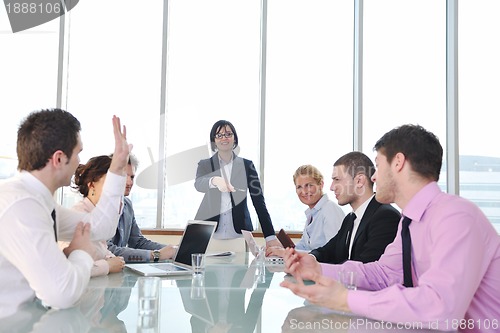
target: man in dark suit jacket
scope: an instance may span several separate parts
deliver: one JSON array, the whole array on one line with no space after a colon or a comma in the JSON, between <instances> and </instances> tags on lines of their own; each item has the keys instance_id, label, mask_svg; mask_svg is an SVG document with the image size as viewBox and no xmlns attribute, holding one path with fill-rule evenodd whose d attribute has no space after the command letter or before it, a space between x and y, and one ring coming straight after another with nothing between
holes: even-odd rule
<instances>
[{"instance_id":1,"label":"man in dark suit jacket","mask_svg":"<svg viewBox=\"0 0 500 333\"><path fill-rule=\"evenodd\" d=\"M339 264L347 260L361 261L365 263L378 260L383 253L387 245L394 240L400 218L400 214L392 205L379 203L374 197L373 184L371 177L375 171L374 165L367 156L359 152L352 152L343 156L335 162L332 177L331 190L335 192L339 205L349 204L354 212L345 217L338 233L325 245L310 252L319 262Z\"/></svg>"}]
</instances>

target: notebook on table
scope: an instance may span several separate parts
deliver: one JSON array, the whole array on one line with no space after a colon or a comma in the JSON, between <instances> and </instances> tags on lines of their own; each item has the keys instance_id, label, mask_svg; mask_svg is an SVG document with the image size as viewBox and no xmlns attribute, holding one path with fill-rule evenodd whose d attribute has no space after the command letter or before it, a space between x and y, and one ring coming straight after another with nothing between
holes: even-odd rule
<instances>
[{"instance_id":1,"label":"notebook on table","mask_svg":"<svg viewBox=\"0 0 500 333\"><path fill-rule=\"evenodd\" d=\"M207 221L190 220L187 224L180 242L179 247L172 262L144 263L128 264L124 265L135 272L145 276L165 276L186 275L192 273L191 260L191 254L196 253L205 253L216 227L217 222Z\"/></svg>"},{"instance_id":2,"label":"notebook on table","mask_svg":"<svg viewBox=\"0 0 500 333\"><path fill-rule=\"evenodd\" d=\"M247 244L248 248L252 254L256 257L257 257L258 253L258 245L255 240L253 236L252 232L246 230L242 230L242 233L244 237ZM284 259L278 256L266 256L266 262L270 264L284 264Z\"/></svg>"}]
</instances>

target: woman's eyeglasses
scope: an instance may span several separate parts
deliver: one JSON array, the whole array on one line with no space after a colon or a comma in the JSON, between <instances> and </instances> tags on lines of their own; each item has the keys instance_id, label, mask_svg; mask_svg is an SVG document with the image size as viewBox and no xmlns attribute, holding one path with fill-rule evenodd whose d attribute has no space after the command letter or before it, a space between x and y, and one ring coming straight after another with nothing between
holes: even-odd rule
<instances>
[{"instance_id":1,"label":"woman's eyeglasses","mask_svg":"<svg viewBox=\"0 0 500 333\"><path fill-rule=\"evenodd\" d=\"M215 138L220 139L225 138L223 137L227 138L231 138L233 135L233 133L232 132L227 132L223 133L219 133L215 135Z\"/></svg>"}]
</instances>

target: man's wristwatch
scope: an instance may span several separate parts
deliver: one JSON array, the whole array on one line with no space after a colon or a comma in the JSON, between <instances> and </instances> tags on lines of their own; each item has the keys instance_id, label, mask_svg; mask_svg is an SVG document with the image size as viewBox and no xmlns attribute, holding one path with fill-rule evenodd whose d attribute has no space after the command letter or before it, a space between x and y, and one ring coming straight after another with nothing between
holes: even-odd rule
<instances>
[{"instance_id":1,"label":"man's wristwatch","mask_svg":"<svg viewBox=\"0 0 500 333\"><path fill-rule=\"evenodd\" d=\"M154 250L152 251L153 257L154 262L158 262L160 259L160 251L158 250Z\"/></svg>"}]
</instances>

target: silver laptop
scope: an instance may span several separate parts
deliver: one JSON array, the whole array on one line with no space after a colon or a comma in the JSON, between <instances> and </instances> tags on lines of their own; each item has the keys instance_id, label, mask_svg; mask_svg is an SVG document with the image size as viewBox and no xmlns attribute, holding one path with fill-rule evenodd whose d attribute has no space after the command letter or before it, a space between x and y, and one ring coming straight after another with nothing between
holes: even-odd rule
<instances>
[{"instance_id":1,"label":"silver laptop","mask_svg":"<svg viewBox=\"0 0 500 333\"><path fill-rule=\"evenodd\" d=\"M251 253L256 257L257 257L258 253L258 245L255 240L252 233L251 232L246 230L242 230L242 233L247 244L247 246ZM267 256L265 261L269 264L284 264L284 259L278 256Z\"/></svg>"},{"instance_id":2,"label":"silver laptop","mask_svg":"<svg viewBox=\"0 0 500 333\"><path fill-rule=\"evenodd\" d=\"M190 220L187 225L180 242L179 247L175 256L173 262L144 263L126 264L126 267L144 276L165 276L186 275L192 273L191 260L191 254L196 253L205 253L216 227L217 223L210 221L204 221Z\"/></svg>"}]
</instances>

